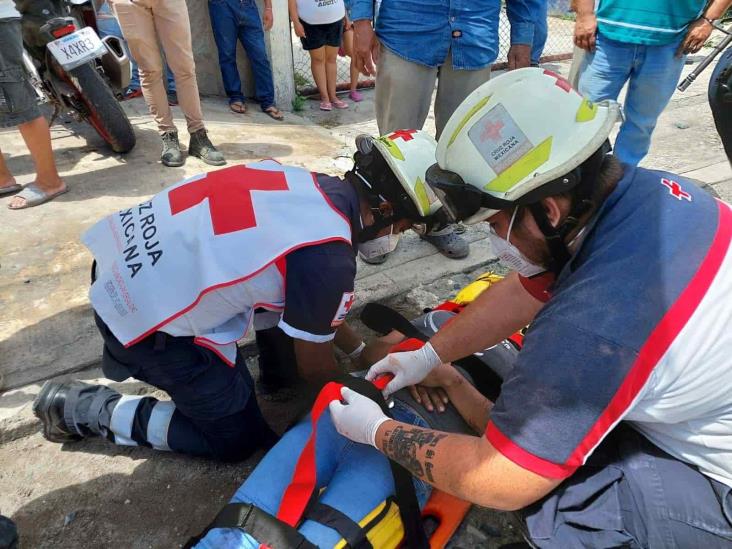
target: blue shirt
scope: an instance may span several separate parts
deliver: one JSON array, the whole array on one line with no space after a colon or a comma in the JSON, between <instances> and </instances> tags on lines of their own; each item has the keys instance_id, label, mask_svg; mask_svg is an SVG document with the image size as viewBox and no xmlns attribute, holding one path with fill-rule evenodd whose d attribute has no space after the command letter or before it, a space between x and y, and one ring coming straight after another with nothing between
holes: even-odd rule
<instances>
[{"instance_id":1,"label":"blue shirt","mask_svg":"<svg viewBox=\"0 0 732 549\"><path fill-rule=\"evenodd\" d=\"M498 31L501 6L500 0L382 0L375 26L377 37L388 49L406 60L431 67L442 66L451 50L453 67L457 69L474 70L481 69L493 63L497 57L499 49L499 35ZM511 25L511 43L531 45L533 41L535 14L543 12L546 0L506 0L507 17ZM345 0L351 21L374 20L374 0Z\"/></svg>"},{"instance_id":2,"label":"blue shirt","mask_svg":"<svg viewBox=\"0 0 732 549\"><path fill-rule=\"evenodd\" d=\"M487 429L488 439L502 454L523 467L546 477L565 478L572 474L619 421L627 421L660 448L718 481L732 486L732 371L729 358L732 353L732 307L729 302L732 289L732 209L695 186L691 181L668 173L626 167L626 174L604 204L580 249L558 278L552 296L531 325L514 369L502 386Z\"/></svg>"}]
</instances>

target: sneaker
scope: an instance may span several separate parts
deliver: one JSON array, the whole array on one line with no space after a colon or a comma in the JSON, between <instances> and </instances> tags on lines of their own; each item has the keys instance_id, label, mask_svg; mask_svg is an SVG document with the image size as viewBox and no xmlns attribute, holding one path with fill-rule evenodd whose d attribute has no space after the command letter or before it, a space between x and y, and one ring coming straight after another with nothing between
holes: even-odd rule
<instances>
[{"instance_id":1,"label":"sneaker","mask_svg":"<svg viewBox=\"0 0 732 549\"><path fill-rule=\"evenodd\" d=\"M216 149L209 139L205 129L201 129L191 134L189 143L188 154L199 158L207 164L217 166L225 165L226 161L222 153Z\"/></svg>"},{"instance_id":2,"label":"sneaker","mask_svg":"<svg viewBox=\"0 0 732 549\"><path fill-rule=\"evenodd\" d=\"M169 91L167 94L167 99L169 106L176 106L179 104L178 99L177 93L174 89L173 91Z\"/></svg>"},{"instance_id":3,"label":"sneaker","mask_svg":"<svg viewBox=\"0 0 732 549\"><path fill-rule=\"evenodd\" d=\"M388 258L388 254L379 255L374 257L368 258L368 259L359 253L359 256L361 260L368 264L374 265L383 264Z\"/></svg>"},{"instance_id":4,"label":"sneaker","mask_svg":"<svg viewBox=\"0 0 732 549\"><path fill-rule=\"evenodd\" d=\"M449 226L439 231L435 231L419 236L424 240L432 244L446 257L454 259L461 259L467 257L469 253L469 243L463 238L457 234L453 226Z\"/></svg>"},{"instance_id":5,"label":"sneaker","mask_svg":"<svg viewBox=\"0 0 732 549\"><path fill-rule=\"evenodd\" d=\"M162 160L163 165L170 167L178 167L184 165L184 158L180 148L180 145L177 132L173 131L164 133L161 137L162 143L161 162Z\"/></svg>"},{"instance_id":6,"label":"sneaker","mask_svg":"<svg viewBox=\"0 0 732 549\"><path fill-rule=\"evenodd\" d=\"M123 100L128 100L136 98L142 96L142 92L140 88L127 88L123 95Z\"/></svg>"},{"instance_id":7,"label":"sneaker","mask_svg":"<svg viewBox=\"0 0 732 549\"><path fill-rule=\"evenodd\" d=\"M71 441L81 440L83 437L69 427L64 418L64 406L72 383L62 383L50 381L46 381L34 401L32 407L33 413L42 423L44 436L48 441L61 443Z\"/></svg>"},{"instance_id":8,"label":"sneaker","mask_svg":"<svg viewBox=\"0 0 732 549\"><path fill-rule=\"evenodd\" d=\"M356 90L354 90L349 93L349 97L352 101L357 102L362 102L364 98L362 93Z\"/></svg>"}]
</instances>

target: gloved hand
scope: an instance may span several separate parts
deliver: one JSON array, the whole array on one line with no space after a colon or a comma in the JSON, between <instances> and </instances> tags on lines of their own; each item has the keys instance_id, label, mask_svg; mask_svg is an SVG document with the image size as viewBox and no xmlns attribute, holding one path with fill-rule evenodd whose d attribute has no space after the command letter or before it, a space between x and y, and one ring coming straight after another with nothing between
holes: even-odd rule
<instances>
[{"instance_id":1,"label":"gloved hand","mask_svg":"<svg viewBox=\"0 0 732 549\"><path fill-rule=\"evenodd\" d=\"M346 404L334 400L328 405L334 425L340 434L358 443L369 444L376 447L375 438L379 426L390 418L384 414L379 405L367 397L344 386L341 391L341 395Z\"/></svg>"},{"instance_id":2,"label":"gloved hand","mask_svg":"<svg viewBox=\"0 0 732 549\"><path fill-rule=\"evenodd\" d=\"M383 393L385 398L403 387L414 385L422 381L434 368L443 363L429 342L417 350L389 354L370 368L366 376L367 380L372 381L381 375L392 373L395 378L384 388Z\"/></svg>"}]
</instances>

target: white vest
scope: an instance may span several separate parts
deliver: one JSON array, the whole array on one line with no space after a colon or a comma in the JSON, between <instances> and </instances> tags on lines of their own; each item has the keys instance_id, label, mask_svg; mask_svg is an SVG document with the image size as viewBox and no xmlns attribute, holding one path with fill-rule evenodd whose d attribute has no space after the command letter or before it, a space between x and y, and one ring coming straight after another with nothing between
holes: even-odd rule
<instances>
[{"instance_id":1,"label":"white vest","mask_svg":"<svg viewBox=\"0 0 732 549\"><path fill-rule=\"evenodd\" d=\"M90 299L94 308L120 342L127 346L134 344L194 308L208 292L253 280L288 253L300 247L339 240L350 243L351 227L345 216L335 209L317 184L314 174L299 168L284 166L270 160L245 166L239 165L196 176L173 185L146 202L104 218L89 229L81 239L97 260L97 277L90 290ZM192 333L197 343L212 347L232 363L236 353L235 341L244 336L250 323L252 310L247 310L202 333ZM255 294L253 303L260 302Z\"/></svg>"}]
</instances>

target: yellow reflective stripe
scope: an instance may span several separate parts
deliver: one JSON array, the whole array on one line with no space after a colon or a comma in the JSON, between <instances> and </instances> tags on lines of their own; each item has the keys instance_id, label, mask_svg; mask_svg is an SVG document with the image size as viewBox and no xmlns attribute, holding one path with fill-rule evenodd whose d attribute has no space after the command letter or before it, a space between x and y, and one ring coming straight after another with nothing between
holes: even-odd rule
<instances>
[{"instance_id":1,"label":"yellow reflective stripe","mask_svg":"<svg viewBox=\"0 0 732 549\"><path fill-rule=\"evenodd\" d=\"M430 208L430 202L425 185L421 178L417 177L416 183L414 188L420 210L420 215L428 215Z\"/></svg>"},{"instance_id":2,"label":"yellow reflective stripe","mask_svg":"<svg viewBox=\"0 0 732 549\"><path fill-rule=\"evenodd\" d=\"M455 130L452 134L450 139L448 143L448 147L450 147L456 139L458 134L464 127L467 123L490 99L493 95L490 95L477 102L468 112L463 118L458 125Z\"/></svg>"},{"instance_id":3,"label":"yellow reflective stripe","mask_svg":"<svg viewBox=\"0 0 732 549\"><path fill-rule=\"evenodd\" d=\"M398 507L391 500L387 500L379 505L358 523L360 527L365 527L381 513L386 505L390 506L385 515L379 522L371 527L367 533L367 538L373 547L380 549L396 549L402 543L404 536L404 531ZM341 539L332 549L343 549L347 546L345 540Z\"/></svg>"},{"instance_id":4,"label":"yellow reflective stripe","mask_svg":"<svg viewBox=\"0 0 732 549\"><path fill-rule=\"evenodd\" d=\"M516 184L528 176L535 170L543 164L548 161L551 151L553 138L549 137L521 158L497 177L484 186L485 191L506 192L513 188Z\"/></svg>"},{"instance_id":5,"label":"yellow reflective stripe","mask_svg":"<svg viewBox=\"0 0 732 549\"><path fill-rule=\"evenodd\" d=\"M590 99L585 98L582 102L576 114L576 122L587 122L592 120L595 118L598 111L598 105L594 103L589 100Z\"/></svg>"},{"instance_id":6,"label":"yellow reflective stripe","mask_svg":"<svg viewBox=\"0 0 732 549\"><path fill-rule=\"evenodd\" d=\"M390 154L396 159L404 161L405 159L402 153L396 144L391 140L385 137L379 137L378 140L384 144L387 148Z\"/></svg>"}]
</instances>

